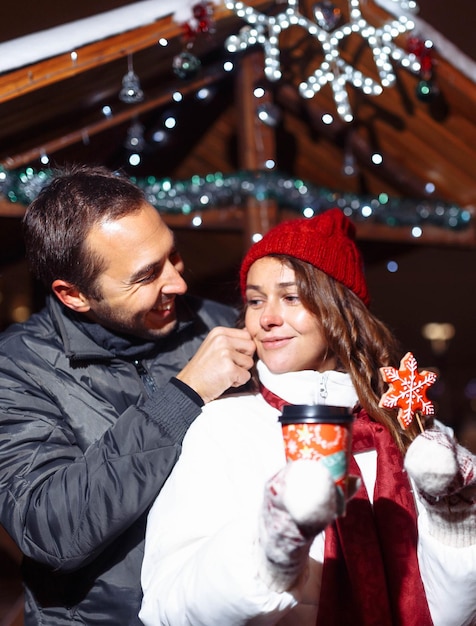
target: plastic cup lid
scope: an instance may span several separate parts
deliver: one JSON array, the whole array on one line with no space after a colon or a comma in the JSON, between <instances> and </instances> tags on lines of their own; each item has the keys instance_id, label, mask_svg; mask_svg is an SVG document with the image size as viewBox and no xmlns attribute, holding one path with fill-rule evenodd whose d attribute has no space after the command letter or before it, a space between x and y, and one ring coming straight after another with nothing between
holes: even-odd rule
<instances>
[{"instance_id":1,"label":"plastic cup lid","mask_svg":"<svg viewBox=\"0 0 476 626\"><path fill-rule=\"evenodd\" d=\"M337 423L350 424L353 420L352 408L337 406L315 405L285 405L282 410L282 414L279 421L283 424L304 423Z\"/></svg>"}]
</instances>

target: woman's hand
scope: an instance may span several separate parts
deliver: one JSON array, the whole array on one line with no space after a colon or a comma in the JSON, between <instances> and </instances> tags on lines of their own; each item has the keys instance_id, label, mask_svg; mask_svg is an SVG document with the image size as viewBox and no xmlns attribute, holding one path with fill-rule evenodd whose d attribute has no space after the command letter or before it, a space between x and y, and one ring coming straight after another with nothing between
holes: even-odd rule
<instances>
[{"instance_id":1,"label":"woman's hand","mask_svg":"<svg viewBox=\"0 0 476 626\"><path fill-rule=\"evenodd\" d=\"M430 534L443 543L456 547L461 547L476 544L476 456L459 444L453 438L438 430L429 430L417 436L408 449L405 459L405 467L418 489L418 495L428 514Z\"/></svg>"}]
</instances>

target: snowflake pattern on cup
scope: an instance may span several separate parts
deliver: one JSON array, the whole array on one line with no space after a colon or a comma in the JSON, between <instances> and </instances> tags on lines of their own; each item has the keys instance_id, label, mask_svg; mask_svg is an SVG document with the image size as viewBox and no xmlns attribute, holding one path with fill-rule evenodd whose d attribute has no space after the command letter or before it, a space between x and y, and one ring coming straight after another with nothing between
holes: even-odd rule
<instances>
[{"instance_id":1,"label":"snowflake pattern on cup","mask_svg":"<svg viewBox=\"0 0 476 626\"><path fill-rule=\"evenodd\" d=\"M345 493L349 449L352 435L347 427L337 424L318 424L304 423L283 425L282 429L287 459L293 461L300 459L315 460L321 460L329 470L335 481L337 487Z\"/></svg>"}]
</instances>

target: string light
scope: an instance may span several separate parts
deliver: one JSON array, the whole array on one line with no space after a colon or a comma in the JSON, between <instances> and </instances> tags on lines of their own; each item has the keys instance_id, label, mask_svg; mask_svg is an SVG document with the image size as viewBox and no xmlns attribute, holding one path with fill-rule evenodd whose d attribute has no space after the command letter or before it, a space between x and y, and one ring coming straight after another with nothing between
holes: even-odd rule
<instances>
[{"instance_id":1,"label":"string light","mask_svg":"<svg viewBox=\"0 0 476 626\"><path fill-rule=\"evenodd\" d=\"M435 354L443 354L446 350L449 343L455 334L455 327L450 323L445 323L431 322L424 325L421 330L423 337L430 341L431 347Z\"/></svg>"},{"instance_id":2,"label":"string light","mask_svg":"<svg viewBox=\"0 0 476 626\"><path fill-rule=\"evenodd\" d=\"M196 99L203 102L203 101L207 101L211 99L213 94L212 90L207 87L202 87L204 88L199 89L196 94Z\"/></svg>"},{"instance_id":3,"label":"string light","mask_svg":"<svg viewBox=\"0 0 476 626\"><path fill-rule=\"evenodd\" d=\"M195 213L201 215L209 209L217 210L221 207L235 207L251 198L263 201L270 199L298 216L309 216L337 206L349 217L355 220L395 227L408 227L412 236L417 238L422 236L426 225L454 231L463 231L469 227L472 219L469 211L461 208L452 203L431 199L393 198L382 192L378 197L367 196L327 189L273 170L265 170L257 172L240 172L232 174L216 173L201 177L197 175L186 181L172 181L168 179L158 179L151 175L143 178L135 177L134 181L142 188L147 199L159 212L180 215ZM18 202L28 205L54 176L52 170L37 170L30 168L7 171L0 166L0 194L12 202Z\"/></svg>"},{"instance_id":4,"label":"string light","mask_svg":"<svg viewBox=\"0 0 476 626\"><path fill-rule=\"evenodd\" d=\"M281 116L280 111L277 106L271 103L266 103L258 105L256 111L258 118L261 122L267 126L272 127L276 127L279 123Z\"/></svg>"},{"instance_id":5,"label":"string light","mask_svg":"<svg viewBox=\"0 0 476 626\"><path fill-rule=\"evenodd\" d=\"M414 29L415 23L404 14L376 29L364 19L360 9L360 0L348 0L349 4L350 21L336 28L336 14L339 18L341 14L331 10L323 11L323 3L317 3L314 13L318 23L313 22L299 12L298 0L288 0L285 10L274 16L268 16L237 0L227 0L226 7L248 23L239 33L229 36L225 42L226 49L232 53L241 52L252 46L262 45L264 53L264 72L269 81L277 81L282 77L279 42L279 37L282 32L293 26L300 27L317 40L321 46L324 58L315 72L300 83L299 94L305 98L313 98L327 83L331 86L338 114L345 122L353 121L353 116L346 87L349 83L367 95L379 96L385 88L393 85L396 79L391 61L393 60L412 72L418 73L421 68L418 58L412 53L407 53L395 45L394 40L397 36ZM371 50L380 81L376 81L352 66L342 58L340 48L343 41L351 35L358 35L365 40ZM402 7L413 12L418 8L416 3L400 0ZM334 6L328 2L327 8Z\"/></svg>"},{"instance_id":6,"label":"string light","mask_svg":"<svg viewBox=\"0 0 476 626\"><path fill-rule=\"evenodd\" d=\"M139 153L132 153L129 157L128 161L131 166L135 167L139 165L141 161L141 157Z\"/></svg>"},{"instance_id":7,"label":"string light","mask_svg":"<svg viewBox=\"0 0 476 626\"><path fill-rule=\"evenodd\" d=\"M154 132L152 136L153 141L157 143L161 143L165 141L166 137L166 133L162 130L158 130Z\"/></svg>"},{"instance_id":8,"label":"string light","mask_svg":"<svg viewBox=\"0 0 476 626\"><path fill-rule=\"evenodd\" d=\"M171 115L164 120L164 125L168 130L173 129L176 125L177 121L176 118Z\"/></svg>"}]
</instances>

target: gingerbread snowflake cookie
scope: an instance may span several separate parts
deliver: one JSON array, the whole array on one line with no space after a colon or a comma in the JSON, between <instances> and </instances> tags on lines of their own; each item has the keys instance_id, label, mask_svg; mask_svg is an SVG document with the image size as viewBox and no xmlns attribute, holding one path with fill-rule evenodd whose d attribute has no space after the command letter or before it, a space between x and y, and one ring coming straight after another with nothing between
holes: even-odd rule
<instances>
[{"instance_id":1,"label":"gingerbread snowflake cookie","mask_svg":"<svg viewBox=\"0 0 476 626\"><path fill-rule=\"evenodd\" d=\"M379 403L379 407L390 408L399 408L397 416L398 421L404 429L408 428L417 414L434 415L434 406L426 395L428 388L434 384L437 378L435 373L423 370L419 373L417 361L412 353L408 352L402 359L398 370L392 367L384 367L379 369L383 380L389 384L389 388L382 396Z\"/></svg>"}]
</instances>

